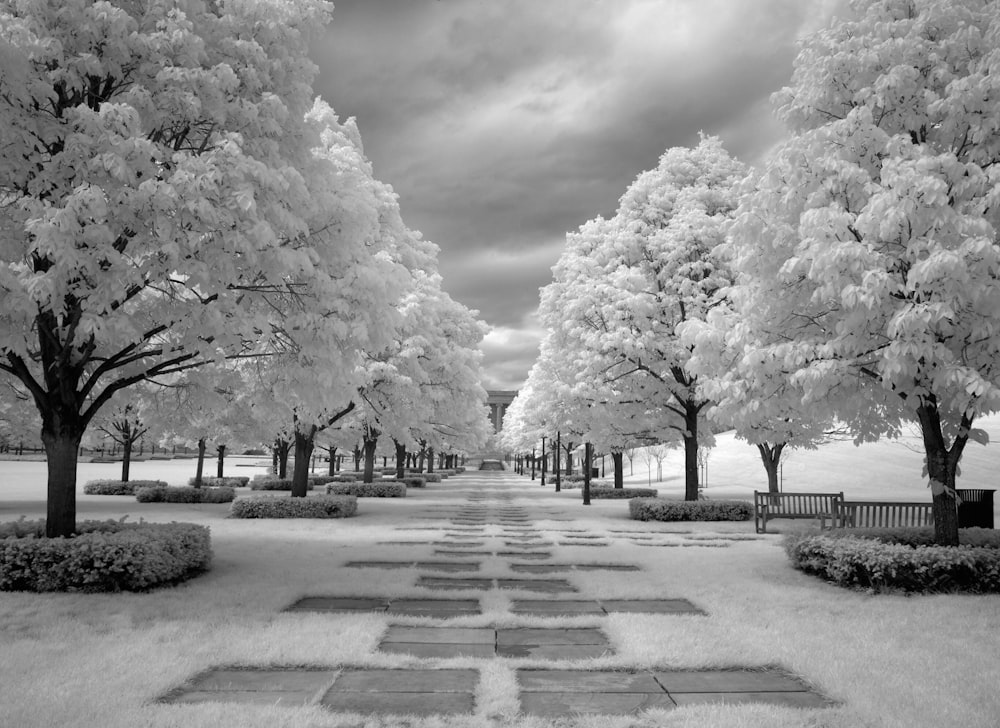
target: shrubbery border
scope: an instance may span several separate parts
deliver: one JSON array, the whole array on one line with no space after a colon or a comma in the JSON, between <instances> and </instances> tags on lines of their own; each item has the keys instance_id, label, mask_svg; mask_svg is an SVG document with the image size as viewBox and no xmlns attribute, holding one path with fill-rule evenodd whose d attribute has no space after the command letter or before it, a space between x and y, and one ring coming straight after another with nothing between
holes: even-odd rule
<instances>
[{"instance_id":1,"label":"shrubbery border","mask_svg":"<svg viewBox=\"0 0 1000 728\"><path fill-rule=\"evenodd\" d=\"M108 591L141 591L186 580L208 569L212 555L209 529L205 526L187 523L127 523L123 521L81 521L77 527L77 535L69 538L45 538L45 520L0 524L0 591L31 591L36 592L69 591L103 592Z\"/></svg>"},{"instance_id":2,"label":"shrubbery border","mask_svg":"<svg viewBox=\"0 0 1000 728\"><path fill-rule=\"evenodd\" d=\"M344 483L330 483L326 485L326 493L330 495L348 495L356 497L406 497L407 487L405 483L397 481L374 481L370 484L356 481Z\"/></svg>"},{"instance_id":3,"label":"shrubbery border","mask_svg":"<svg viewBox=\"0 0 1000 728\"><path fill-rule=\"evenodd\" d=\"M682 501L657 498L635 498L629 501L629 511L631 519L646 521L744 521L753 518L753 505L749 501L733 500L712 500Z\"/></svg>"},{"instance_id":4,"label":"shrubbery border","mask_svg":"<svg viewBox=\"0 0 1000 728\"><path fill-rule=\"evenodd\" d=\"M92 480L84 484L83 492L87 495L134 495L139 488L146 487L167 487L167 482L159 480L132 480L128 481L112 480Z\"/></svg>"},{"instance_id":5,"label":"shrubbery border","mask_svg":"<svg viewBox=\"0 0 1000 728\"><path fill-rule=\"evenodd\" d=\"M357 510L357 498L349 495L321 495L299 498L280 496L240 496L232 502L230 516L234 518L344 518L354 516Z\"/></svg>"},{"instance_id":6,"label":"shrubbery border","mask_svg":"<svg viewBox=\"0 0 1000 728\"><path fill-rule=\"evenodd\" d=\"M157 502L176 503L229 503L236 497L235 488L228 486L209 487L177 486L160 486L156 487L144 487L136 490L136 500L141 503L153 503Z\"/></svg>"}]
</instances>

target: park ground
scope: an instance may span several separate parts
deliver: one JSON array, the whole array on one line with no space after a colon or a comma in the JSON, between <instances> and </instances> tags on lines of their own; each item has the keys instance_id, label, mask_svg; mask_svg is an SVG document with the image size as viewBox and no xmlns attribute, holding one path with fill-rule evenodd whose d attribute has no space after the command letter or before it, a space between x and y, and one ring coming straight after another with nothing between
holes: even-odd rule
<instances>
[{"instance_id":1,"label":"park ground","mask_svg":"<svg viewBox=\"0 0 1000 728\"><path fill-rule=\"evenodd\" d=\"M355 518L332 521L297 520L245 521L227 519L227 505L137 504L133 498L80 496L80 517L186 521L210 525L215 556L211 571L180 586L139 594L0 594L0 725L20 728L174 726L189 728L400 726L487 726L616 728L666 726L995 728L1000 716L1000 598L994 596L873 594L836 588L791 569L776 534L757 537L749 523L647 524L629 520L625 501L598 501L583 507L576 489L557 494L524 476L466 474L410 493L406 499L363 499ZM504 488L550 539L569 528L600 536L606 547L558 546L558 561L634 563L640 572L573 571L566 576L580 592L596 598L685 598L707 615L616 615L563 618L559 625L602 628L615 652L611 655L557 663L579 669L616 669L780 666L800 677L831 702L828 708L804 710L762 705L688 707L631 716L544 718L520 715L514 670L541 664L531 659L417 658L378 652L377 645L390 624L430 625L433 619L370 613L333 615L282 611L302 596L442 596L442 592L416 586L417 569L353 569L348 561L432 557L433 545L384 543L426 539L444 508L453 507L478 487ZM409 667L416 665L478 669L480 676L473 716L384 718L327 712L321 708L206 703L195 705L163 704L158 699L207 669L220 666ZM848 497L917 500L928 498L915 436L906 441L862 446L836 441L815 452L793 452L784 470L785 490L843 490ZM765 482L755 449L722 436L708 463L708 498L748 497ZM44 513L44 469L39 463L0 463L0 521ZM445 592L445 598L479 598L483 613L449 619L449 627L552 626L552 618L511 614L510 603L519 594L495 590ZM994 447L969 446L959 487L994 487L996 468ZM150 461L135 464L133 478L160 476L177 485L193 475L193 461ZM665 460L661 495L678 498L682 489L679 451ZM620 537L622 531L640 531L676 543L677 548L650 548ZM264 458L232 459L229 474L264 472ZM508 560L486 556L480 571L491 576L511 576ZM81 479L115 476L114 464L81 464ZM645 465L637 457L631 483L646 485ZM1000 436L1000 419L983 423L995 442Z\"/></svg>"}]
</instances>

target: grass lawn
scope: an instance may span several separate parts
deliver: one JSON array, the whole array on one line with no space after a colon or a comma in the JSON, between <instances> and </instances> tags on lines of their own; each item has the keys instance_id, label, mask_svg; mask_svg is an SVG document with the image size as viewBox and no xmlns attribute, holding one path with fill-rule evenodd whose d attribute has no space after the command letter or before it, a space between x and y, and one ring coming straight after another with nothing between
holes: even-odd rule
<instances>
[{"instance_id":1,"label":"grass lawn","mask_svg":"<svg viewBox=\"0 0 1000 728\"><path fill-rule=\"evenodd\" d=\"M526 479L500 475L481 482L474 473L409 492L405 499L362 499L356 518L330 521L228 520L228 505L137 504L132 497L84 496L81 479L80 517L121 517L197 522L211 526L215 557L212 571L181 586L142 594L0 594L0 725L13 728L96 727L255 728L353 726L482 726L630 728L717 726L858 728L870 726L996 728L1000 716L1000 597L947 595L911 597L844 591L792 570L775 536L754 537L752 523L704 524L638 523L627 518L627 501L595 501L589 508L578 504L579 490L557 494ZM505 483L551 541L570 528L607 536L608 547L562 546L553 562L619 562L639 565L642 572L575 571L559 574L590 598L688 598L709 616L632 615L562 618L527 617L509 614L510 598L540 598L531 592L432 591L414 586L418 570L345 569L348 560L434 560L433 545L383 546L380 541L431 541L447 530L434 507L462 505L481 483ZM482 671L474 716L398 719L328 713L317 707L158 704L156 698L212 666L271 666L470 667ZM805 711L761 705L688 707L630 717L566 717L554 722L518 715L516 667L632 668L647 667L683 668L779 665L803 677L837 704L827 709ZM450 619L449 626L601 626L616 652L607 657L553 663L527 658L418 660L374 651L388 624L431 625L431 619L380 614L332 615L281 612L305 595L480 598L483 614ZM891 442L855 450L849 443L833 443L817 453L794 453L785 472L785 489L843 490L853 497L917 500L930 498L919 475L920 455ZM764 481L756 450L722 437L709 462L709 497L747 496ZM44 470L0 462L0 521L44 513ZM969 446L962 486L990 487L994 447ZM483 557L479 576L516 576L507 558ZM622 539L621 530L650 532L674 546L650 547ZM680 493L679 479L660 484L662 496ZM812 480L791 470L798 463L816 473ZM153 476L153 470L132 471L135 478ZM500 545L493 528L487 546ZM645 483L638 470L630 481Z\"/></svg>"}]
</instances>

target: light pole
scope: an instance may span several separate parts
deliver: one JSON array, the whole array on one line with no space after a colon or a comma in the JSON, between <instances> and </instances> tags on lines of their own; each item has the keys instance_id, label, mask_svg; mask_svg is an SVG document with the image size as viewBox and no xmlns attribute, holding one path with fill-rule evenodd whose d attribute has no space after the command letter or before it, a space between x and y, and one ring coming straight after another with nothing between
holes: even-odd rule
<instances>
[{"instance_id":1,"label":"light pole","mask_svg":"<svg viewBox=\"0 0 1000 728\"><path fill-rule=\"evenodd\" d=\"M545 446L547 437L542 435L541 439L542 443L541 454L542 462L541 469L540 482L541 486L545 487L546 467L546 450Z\"/></svg>"}]
</instances>

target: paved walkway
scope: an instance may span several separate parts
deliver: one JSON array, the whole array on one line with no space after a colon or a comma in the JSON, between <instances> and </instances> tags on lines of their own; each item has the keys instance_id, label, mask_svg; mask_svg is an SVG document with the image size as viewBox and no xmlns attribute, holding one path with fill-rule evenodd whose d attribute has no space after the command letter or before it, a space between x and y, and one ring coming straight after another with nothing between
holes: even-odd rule
<instances>
[{"instance_id":1,"label":"paved walkway","mask_svg":"<svg viewBox=\"0 0 1000 728\"><path fill-rule=\"evenodd\" d=\"M379 561L353 560L344 563L345 569L416 569L413 597L385 597L367 594L333 597L317 592L288 605L289 612L380 612L388 615L388 626L377 649L380 653L406 654L427 662L427 667L390 669L338 666L327 669L209 669L163 699L169 702L225 702L319 704L330 710L367 714L466 714L474 712L479 669L443 669L433 666L436 659L461 657L488 660L529 658L531 667L515 667L521 712L528 715L559 716L577 713L627 714L653 707L665 709L701 702L760 702L801 707L822 707L830 703L798 678L780 669L674 670L595 670L539 668L539 662L587 659L615 652L601 628L557 624L560 617L601 616L613 613L705 614L680 594L661 599L608 599L580 593L567 576L580 571L636 571L639 566L601 559L601 547L619 538L638 546L678 546L676 538L637 529L611 529L594 535L572 526L537 529L535 518L567 520L564 514L544 513L524 505L538 484L513 474L469 472L409 493L414 519L396 528L399 538L380 544L398 548L399 558ZM474 628L448 626L447 619L481 613L480 599L447 596L453 590L480 592L510 590L513 624ZM481 573L485 558L505 558L516 578ZM592 546L594 559L560 559L563 547ZM517 626L517 615L555 617L555 626ZM433 618L431 625L393 624L393 615ZM422 595L428 590L442 595L431 599ZM706 541L704 536L691 535L692 542Z\"/></svg>"}]
</instances>

